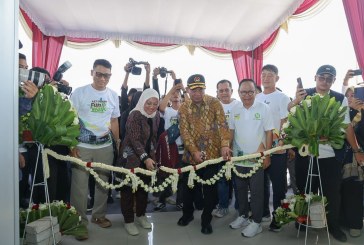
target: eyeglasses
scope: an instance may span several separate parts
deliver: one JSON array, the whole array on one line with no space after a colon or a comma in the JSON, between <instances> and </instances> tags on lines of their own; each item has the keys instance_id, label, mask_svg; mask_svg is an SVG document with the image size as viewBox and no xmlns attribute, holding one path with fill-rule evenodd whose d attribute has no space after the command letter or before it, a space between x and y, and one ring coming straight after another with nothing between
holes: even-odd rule
<instances>
[{"instance_id":1,"label":"eyeglasses","mask_svg":"<svg viewBox=\"0 0 364 245\"><path fill-rule=\"evenodd\" d=\"M326 77L324 76L317 76L318 80L321 82L325 82L329 84L332 84L334 82L335 78L336 77L330 76Z\"/></svg>"},{"instance_id":2,"label":"eyeglasses","mask_svg":"<svg viewBox=\"0 0 364 245\"><path fill-rule=\"evenodd\" d=\"M248 95L251 96L256 92L254 91L239 91L240 95L244 96Z\"/></svg>"},{"instance_id":3,"label":"eyeglasses","mask_svg":"<svg viewBox=\"0 0 364 245\"><path fill-rule=\"evenodd\" d=\"M103 76L106 80L110 79L110 78L112 74L104 73L99 72L95 71L95 74L97 78L102 78Z\"/></svg>"}]
</instances>

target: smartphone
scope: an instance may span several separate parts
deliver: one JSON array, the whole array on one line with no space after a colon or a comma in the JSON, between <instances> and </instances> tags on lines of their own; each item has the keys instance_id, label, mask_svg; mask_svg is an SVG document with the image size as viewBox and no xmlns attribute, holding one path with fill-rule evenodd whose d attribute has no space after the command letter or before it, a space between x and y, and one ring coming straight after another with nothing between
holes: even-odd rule
<instances>
[{"instance_id":1,"label":"smartphone","mask_svg":"<svg viewBox=\"0 0 364 245\"><path fill-rule=\"evenodd\" d=\"M302 80L299 76L299 78L297 78L297 88L303 88Z\"/></svg>"},{"instance_id":2,"label":"smartphone","mask_svg":"<svg viewBox=\"0 0 364 245\"><path fill-rule=\"evenodd\" d=\"M362 74L362 70L360 69L355 70L351 71L353 72L353 76L363 75Z\"/></svg>"},{"instance_id":3,"label":"smartphone","mask_svg":"<svg viewBox=\"0 0 364 245\"><path fill-rule=\"evenodd\" d=\"M174 85L176 85L182 82L181 79L175 79L174 81Z\"/></svg>"},{"instance_id":4,"label":"smartphone","mask_svg":"<svg viewBox=\"0 0 364 245\"><path fill-rule=\"evenodd\" d=\"M355 91L354 93L354 97L363 101L364 101L364 87L356 87L354 91Z\"/></svg>"}]
</instances>

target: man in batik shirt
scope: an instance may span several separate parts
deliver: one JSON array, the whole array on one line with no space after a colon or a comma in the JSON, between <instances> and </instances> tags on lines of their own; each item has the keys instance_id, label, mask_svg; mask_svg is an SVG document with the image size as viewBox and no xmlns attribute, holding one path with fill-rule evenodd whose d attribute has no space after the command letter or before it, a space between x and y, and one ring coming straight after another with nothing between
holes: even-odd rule
<instances>
[{"instance_id":1,"label":"man in batik shirt","mask_svg":"<svg viewBox=\"0 0 364 245\"><path fill-rule=\"evenodd\" d=\"M205 94L205 80L202 75L196 74L189 77L187 83L190 99L182 104L179 110L180 120L180 131L184 144L184 149L183 162L187 165L196 165L210 159L215 159L221 157L225 160L229 160L231 151L229 147L230 141L229 127L226 122L223 107L218 99ZM211 224L212 212L217 202L217 189L216 184L210 185L203 185L204 200L203 203L203 211L201 217L202 234L212 234L212 229ZM193 205L195 188L190 188L185 186L183 194L183 216L178 220L178 225L185 226L189 224L193 219L194 206ZM210 165L197 171L196 174L205 180L213 177L217 172L218 166L216 165ZM188 173L186 173L183 179L185 185L187 185Z\"/></svg>"}]
</instances>

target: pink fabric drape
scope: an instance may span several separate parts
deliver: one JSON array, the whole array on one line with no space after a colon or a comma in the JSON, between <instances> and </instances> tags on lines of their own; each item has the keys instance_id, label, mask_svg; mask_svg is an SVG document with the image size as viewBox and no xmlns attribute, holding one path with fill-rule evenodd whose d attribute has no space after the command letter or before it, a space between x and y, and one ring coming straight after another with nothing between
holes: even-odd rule
<instances>
[{"instance_id":1,"label":"pink fabric drape","mask_svg":"<svg viewBox=\"0 0 364 245\"><path fill-rule=\"evenodd\" d=\"M21 12L28 25L31 29L33 34L32 59L32 67L41 67L47 70L53 77L53 73L57 70L65 38L64 36L58 37L53 37L44 35L34 23L30 19L26 13L22 9Z\"/></svg>"},{"instance_id":2,"label":"pink fabric drape","mask_svg":"<svg viewBox=\"0 0 364 245\"><path fill-rule=\"evenodd\" d=\"M364 1L360 0L343 0L343 3L350 32L357 60L360 68L364 70ZM364 80L364 76L362 75L362 76Z\"/></svg>"},{"instance_id":3,"label":"pink fabric drape","mask_svg":"<svg viewBox=\"0 0 364 245\"><path fill-rule=\"evenodd\" d=\"M259 86L261 85L260 72L262 68L263 64L263 53L273 42L276 38L278 34L279 29L272 33L270 37L262 44L254 50L249 52L243 51L231 51L232 56L237 76L239 82L245 78L253 78ZM301 14L306 11L320 0L305 0L295 12L293 15Z\"/></svg>"}]
</instances>

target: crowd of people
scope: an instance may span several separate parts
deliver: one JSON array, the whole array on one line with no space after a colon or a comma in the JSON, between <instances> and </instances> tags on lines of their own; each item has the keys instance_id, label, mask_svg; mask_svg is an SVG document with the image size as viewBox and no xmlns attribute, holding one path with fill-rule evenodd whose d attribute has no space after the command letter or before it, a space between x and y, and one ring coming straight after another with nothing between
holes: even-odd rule
<instances>
[{"instance_id":1,"label":"crowd of people","mask_svg":"<svg viewBox=\"0 0 364 245\"><path fill-rule=\"evenodd\" d=\"M346 142L341 150L334 150L330 145L320 145L318 164L321 174L323 194L327 197L327 217L329 231L335 239L344 242L347 238L341 227L349 227L351 236L356 237L361 235L363 224L363 169L357 166L364 166L363 142L364 122L361 117L364 108L363 101L354 97L354 88L346 86L353 73L349 70L344 80L342 94L330 89L336 78L336 69L329 65L319 67L315 76L316 88L297 88L296 97L291 99L276 87L280 77L275 65L265 65L261 71L262 90L252 78L239 81L238 93L240 100L232 99L233 90L231 82L224 79L216 82L216 95L205 95L205 88L215 82L206 80L202 74L192 74L185 83L172 71L168 71L174 82L171 89L164 95L160 95L158 83L161 68L154 68L152 76L152 89L150 85L150 64L144 64L146 75L143 90L128 87L128 78L132 68L130 62L124 66L125 75L120 96L107 87L112 74L112 65L106 59L99 59L94 62L91 72L92 82L74 90L70 98L79 116L80 128L79 144L71 150L61 146L52 146L52 150L64 155L69 154L86 162L100 162L132 169L137 167L154 171L161 165L173 168L197 165L205 161L222 157L222 162L197 170L196 174L203 179L213 178L232 156L240 156L264 151L283 144L281 129L287 119L290 109L308 96L317 93L334 97L344 106L350 106L344 121L348 126L346 130ZM230 200L235 196L234 206L238 216L228 225L233 229L242 229L242 236L253 237L262 232L262 222L271 222L268 229L278 233L283 227L275 220L275 211L287 195L287 166L290 170L291 186L295 194L306 193L308 158L300 156L295 148L265 156L261 167L250 177L244 179L234 174L231 181L221 177L216 184L208 185L195 184L193 188L188 187L188 173L181 174L178 185L176 204L182 211L181 218L176 222L178 226L186 226L194 220L194 210L201 210L201 233L207 235L213 233L212 218L224 218L229 212ZM47 182L51 201L62 200L74 206L82 218L82 224L88 225L87 211L90 174L84 168L49 157L51 173ZM133 192L131 185L126 185L117 190L120 194L120 207L127 233L134 236L139 234L139 228L151 229L151 225L146 216L148 193L142 187ZM34 173L38 148L28 143L19 154L19 165L23 176L20 185L20 205L27 208L29 195L29 174L38 182L42 182L43 176L41 169ZM91 222L105 229L113 225L106 216L109 191L96 182L94 186ZM30 80L21 85L25 95L20 98L20 116L31 110L31 103L39 90ZM169 187L160 193L154 211L166 209L166 201L173 193ZM117 182L110 172L103 169L95 169L103 181ZM254 164L253 160L235 162L238 173L247 173L246 164ZM33 203L44 202L44 190L39 187L33 196ZM19 54L19 68L27 69L26 56ZM169 175L158 170L158 182L162 182ZM151 182L150 177L138 173L139 178L147 184ZM41 68L32 68L47 74L47 83L52 83L49 72ZM75 238L82 241L88 239L88 233ZM272 186L273 211L269 204ZM316 183L310 191L317 192L318 188Z\"/></svg>"}]
</instances>

